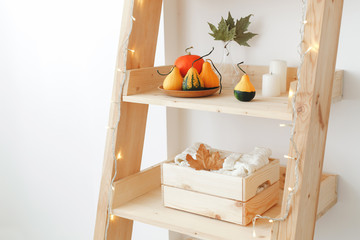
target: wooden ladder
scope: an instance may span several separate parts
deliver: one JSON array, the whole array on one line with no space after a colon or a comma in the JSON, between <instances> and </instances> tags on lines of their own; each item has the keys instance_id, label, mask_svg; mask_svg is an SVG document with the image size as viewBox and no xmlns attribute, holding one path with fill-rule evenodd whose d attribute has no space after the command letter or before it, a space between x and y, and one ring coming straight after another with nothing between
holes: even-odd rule
<instances>
[{"instance_id":1,"label":"wooden ladder","mask_svg":"<svg viewBox=\"0 0 360 240\"><path fill-rule=\"evenodd\" d=\"M289 217L284 222L274 223L271 233L271 239L289 239L304 240L313 238L316 220L328 123L331 101L332 90L342 12L343 0L308 0L307 19L304 36L304 48L315 46L314 51L309 52L304 61L300 76L302 84L296 102L298 117L296 121L295 140L301 155L299 183L299 189L293 200ZM97 240L104 239L107 221L110 185L114 174L113 137L114 129L117 129L116 133L115 152L121 154L121 159L117 164L117 173L115 181L127 179L140 171L141 162L148 108L148 104L144 104L124 101L121 92L122 82L125 82L124 90L128 83L121 68L126 60L126 70L152 67L154 62L157 38L162 5L162 0L135 0L132 9L132 0L126 0L124 5L118 55L117 59L111 106L110 115L98 204L94 238ZM109 222L107 239L112 240L118 239L125 240L131 240L133 220L121 217L116 217ZM294 185L294 161L289 161L286 170L286 177L283 198L287 198L289 187ZM125 185L120 189L126 196L121 201L125 202L127 195L141 195L145 185L134 189ZM128 43L128 49L136 49L135 53L129 52L124 60L123 48L131 26L132 16L136 16ZM120 104L120 121L116 127L118 116ZM289 155L294 155L294 150L290 146ZM285 200L282 205L282 211L285 211ZM153 174L156 170L150 170L149 174ZM132 178L125 181L133 181ZM116 102L120 98L120 103Z\"/></svg>"}]
</instances>

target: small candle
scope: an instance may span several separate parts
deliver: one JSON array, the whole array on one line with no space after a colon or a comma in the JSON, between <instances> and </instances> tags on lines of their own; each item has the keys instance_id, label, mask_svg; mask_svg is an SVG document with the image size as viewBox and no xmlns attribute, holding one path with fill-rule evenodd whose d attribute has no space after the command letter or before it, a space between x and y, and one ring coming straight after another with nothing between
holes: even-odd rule
<instances>
[{"instance_id":1,"label":"small candle","mask_svg":"<svg viewBox=\"0 0 360 240\"><path fill-rule=\"evenodd\" d=\"M280 95L280 86L279 75L270 73L271 74L265 74L263 75L262 84L262 96L265 97L276 97Z\"/></svg>"},{"instance_id":2,"label":"small candle","mask_svg":"<svg viewBox=\"0 0 360 240\"><path fill-rule=\"evenodd\" d=\"M279 75L280 86L280 90L282 93L286 92L287 73L287 65L285 61L279 60L274 60L270 62L270 73Z\"/></svg>"}]
</instances>

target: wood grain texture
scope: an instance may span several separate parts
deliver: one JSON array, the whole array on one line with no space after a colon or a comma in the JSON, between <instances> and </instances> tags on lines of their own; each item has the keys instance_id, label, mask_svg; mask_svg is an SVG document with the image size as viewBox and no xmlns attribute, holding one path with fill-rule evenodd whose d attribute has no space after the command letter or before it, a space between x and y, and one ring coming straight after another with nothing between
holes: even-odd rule
<instances>
[{"instance_id":1,"label":"wood grain texture","mask_svg":"<svg viewBox=\"0 0 360 240\"><path fill-rule=\"evenodd\" d=\"M259 186L260 186L265 183L272 185L280 179L280 167L279 160L277 159L272 159L269 164L258 170L254 173L244 178L243 185L243 190L244 188L242 199L242 201L247 201L255 196L257 192Z\"/></svg>"},{"instance_id":2,"label":"wood grain texture","mask_svg":"<svg viewBox=\"0 0 360 240\"><path fill-rule=\"evenodd\" d=\"M254 99L250 102L240 102L235 98L232 90L224 88L221 94L215 94L207 97L199 98L180 98L168 96L157 89L149 92L128 96L124 96L124 101L136 103L145 103L170 107L204 111L225 113L239 115L258 117L274 119L279 119L289 121L292 119L292 115L288 107L288 95L284 94L279 97L268 97L266 98L261 96L261 90L258 90Z\"/></svg>"},{"instance_id":3,"label":"wood grain texture","mask_svg":"<svg viewBox=\"0 0 360 240\"><path fill-rule=\"evenodd\" d=\"M343 95L343 88L344 74L344 70L336 70L334 74L333 86L331 100L332 103L335 103L341 100ZM289 91L295 93L297 88L297 81L294 81L290 83L290 86ZM292 109L292 98L289 98L288 104L289 104L288 108L291 109Z\"/></svg>"},{"instance_id":4,"label":"wood grain texture","mask_svg":"<svg viewBox=\"0 0 360 240\"><path fill-rule=\"evenodd\" d=\"M131 13L131 6L132 0L124 1L123 14L115 74L112 96L112 104L110 109L109 124L109 128L106 139L105 152L96 219L94 239L99 240L104 239L107 219L108 198L109 194L111 180L114 173L113 138L113 129L117 127L115 149L116 153L121 153L122 159L118 162L117 175L117 179L122 178L135 173L139 171L140 167L147 115L148 105L124 102L120 101L121 97L122 84L124 81L123 66L126 61L126 69L133 69L153 66L162 4L162 0L143 1L139 0L135 0L133 10ZM132 221L127 219L116 218L109 223L108 240L116 239L130 240L132 231ZM135 19L129 41L126 41L131 27L132 15ZM118 126L116 125L119 114L119 104L121 104L120 109L120 121ZM125 48L136 50L135 52L125 51L126 55L123 54Z\"/></svg>"},{"instance_id":5,"label":"wood grain texture","mask_svg":"<svg viewBox=\"0 0 360 240\"><path fill-rule=\"evenodd\" d=\"M166 76L162 76L157 73L157 69L162 73L166 73L171 70L172 66L163 66L159 67L153 67L140 69L136 69L129 72L129 77L125 89L124 95L127 96L147 92L155 89L162 84ZM242 68L246 71L249 76L252 83L257 90L262 88L262 75L269 72L269 67L267 66L243 65ZM297 79L297 68L293 67L288 67L287 72L287 88L288 90L291 82ZM240 76L239 79L240 82Z\"/></svg>"},{"instance_id":6,"label":"wood grain texture","mask_svg":"<svg viewBox=\"0 0 360 240\"><path fill-rule=\"evenodd\" d=\"M332 92L332 103L338 102L338 101L342 100L343 94L344 76L344 70L338 70L336 71L335 71L333 87Z\"/></svg>"},{"instance_id":7,"label":"wood grain texture","mask_svg":"<svg viewBox=\"0 0 360 240\"><path fill-rule=\"evenodd\" d=\"M196 238L214 240L225 240L252 239L252 225L242 226L218 220L164 207L163 205L160 186L156 189L148 192L143 195L125 203L117 208L113 209L113 213L121 218L126 218L142 222L185 234L189 235ZM336 186L337 179L336 175L323 174L321 180L319 201L319 205L316 216L320 217L333 205L337 195ZM258 220L256 226L256 231L259 238L254 239L270 239L272 224L265 220ZM281 200L283 185L283 181L279 181L280 194L279 203L263 214L267 216L276 217L280 214L281 208ZM286 167L280 167L280 172L285 173ZM281 178L285 177L282 173Z\"/></svg>"},{"instance_id":8,"label":"wood grain texture","mask_svg":"<svg viewBox=\"0 0 360 240\"><path fill-rule=\"evenodd\" d=\"M283 94L279 97L262 97L261 92L261 79L262 73L266 73L268 68L264 66L244 66L249 72L254 80L250 80L256 85L256 97L250 102L239 102L234 96L232 90L224 89L221 94L215 94L209 97L197 98L183 98L168 96L161 92L158 88L162 83L165 77L161 76L156 73L157 68L161 72L168 72L172 66L161 66L163 67L146 68L129 71L129 75L124 90L128 93L122 98L127 102L158 105L170 107L205 111L226 113L240 115L269 118L271 119L292 120L292 108L288 108L289 102L288 94ZM296 68L288 68L288 86L296 77ZM336 76L341 76L340 72Z\"/></svg>"},{"instance_id":9,"label":"wood grain texture","mask_svg":"<svg viewBox=\"0 0 360 240\"><path fill-rule=\"evenodd\" d=\"M112 209L120 206L127 202L132 200L153 190L161 186L161 177L160 179L161 171L160 164L159 164L142 171L134 174L119 180L114 183L114 187L112 205Z\"/></svg>"},{"instance_id":10,"label":"wood grain texture","mask_svg":"<svg viewBox=\"0 0 360 240\"><path fill-rule=\"evenodd\" d=\"M313 238L319 197L321 176L328 124L335 67L343 2L342 0L308 0L307 17L308 24L305 25L304 46L304 50L310 46L314 47L305 58L301 74L302 83L296 104L298 115L295 132L295 141L301 154L300 167L299 190L294 197L289 217L274 228L274 235L273 239L288 239L305 240ZM284 203L288 193L288 187L293 187L295 182L294 172L295 162L290 160L288 163L284 193ZM291 147L289 155L294 156L294 151ZM285 212L285 203L282 207L282 212Z\"/></svg>"},{"instance_id":11,"label":"wood grain texture","mask_svg":"<svg viewBox=\"0 0 360 240\"><path fill-rule=\"evenodd\" d=\"M279 200L279 192L280 188L279 185L279 181L278 181L273 184L252 198L248 201L244 203L243 216L243 223L248 225L257 214L262 214L269 209L275 205L278 204Z\"/></svg>"},{"instance_id":12,"label":"wood grain texture","mask_svg":"<svg viewBox=\"0 0 360 240\"><path fill-rule=\"evenodd\" d=\"M162 186L163 198L164 206L197 214L215 219L234 223L242 225L246 225L252 221L256 214L262 214L273 206L278 203L279 193L279 183L278 181L258 194L247 202L243 202L196 192L168 186Z\"/></svg>"},{"instance_id":13,"label":"wood grain texture","mask_svg":"<svg viewBox=\"0 0 360 240\"><path fill-rule=\"evenodd\" d=\"M259 186L266 182L271 185L279 180L279 160L273 159L270 163L249 176L243 178L221 174L214 173L207 171L197 171L191 168L183 167L177 165L173 163L162 163L162 184L164 185L207 194L220 197L241 201L247 201L256 195L256 192Z\"/></svg>"}]
</instances>

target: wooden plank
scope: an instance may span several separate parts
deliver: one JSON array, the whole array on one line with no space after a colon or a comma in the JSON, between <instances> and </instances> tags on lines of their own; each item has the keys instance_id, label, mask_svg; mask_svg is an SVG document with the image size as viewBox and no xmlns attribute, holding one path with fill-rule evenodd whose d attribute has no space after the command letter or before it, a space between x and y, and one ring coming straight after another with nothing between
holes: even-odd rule
<instances>
[{"instance_id":1,"label":"wooden plank","mask_svg":"<svg viewBox=\"0 0 360 240\"><path fill-rule=\"evenodd\" d=\"M319 198L317 210L317 214L316 219L318 219L324 215L330 208L336 204L337 200L337 187L338 177L335 175L327 175L323 174L322 177L320 188Z\"/></svg>"},{"instance_id":2,"label":"wooden plank","mask_svg":"<svg viewBox=\"0 0 360 240\"><path fill-rule=\"evenodd\" d=\"M257 91L255 98L250 102L241 102L236 99L233 94L233 91L225 88L221 94L215 94L211 96L202 98L180 98L168 96L164 94L159 90L156 89L149 92L128 96L124 96L124 101L128 102L158 105L186 109L233 114L274 119L278 119L288 121L292 120L292 115L288 108L288 95L284 94L279 97L261 97L261 90Z\"/></svg>"},{"instance_id":3,"label":"wooden plank","mask_svg":"<svg viewBox=\"0 0 360 240\"><path fill-rule=\"evenodd\" d=\"M167 66L161 66L130 70L128 73L128 77L124 89L124 96L128 96L148 92L158 88L158 86L161 86L165 78L165 76L158 75L157 70L158 70L162 73L166 73L170 71L173 66L169 65ZM257 90L262 89L262 75L268 73L269 67L267 66L243 65L243 69L247 72L250 78L252 83ZM336 97L342 95L342 86L344 71L342 70L336 70L334 78L334 90L333 97ZM287 67L287 90L289 90L291 83L297 80L297 67Z\"/></svg>"},{"instance_id":4,"label":"wooden plank","mask_svg":"<svg viewBox=\"0 0 360 240\"><path fill-rule=\"evenodd\" d=\"M242 226L202 216L164 207L163 205L160 187L145 194L114 209L113 213L123 218L127 218L149 224L168 229L201 239L217 240L221 239L225 240L252 239L252 225ZM337 175L323 175L320 190L319 205L317 215L319 217L323 215L334 203L328 199L335 200L337 195L336 187ZM258 220L256 226L256 231L259 238L254 239L270 239L271 230L272 224L265 220ZM277 217L281 210L281 201L282 191L280 191L279 203L263 214L267 216ZM281 167L281 172L285 172L285 167ZM280 189L284 188L279 181Z\"/></svg>"},{"instance_id":5,"label":"wooden plank","mask_svg":"<svg viewBox=\"0 0 360 240\"><path fill-rule=\"evenodd\" d=\"M342 100L343 94L344 75L344 70L338 70L336 71L335 71L333 87L332 92L332 103L338 102L338 101Z\"/></svg>"},{"instance_id":6,"label":"wooden plank","mask_svg":"<svg viewBox=\"0 0 360 240\"><path fill-rule=\"evenodd\" d=\"M126 83L124 87L124 96L126 96L133 95L150 91L158 88L158 86L162 85L163 81L164 81L165 77L158 74L157 71L158 69L160 73L167 73L171 70L172 66L162 66L158 67L152 67L133 70L128 71L128 77Z\"/></svg>"},{"instance_id":7,"label":"wooden plank","mask_svg":"<svg viewBox=\"0 0 360 240\"><path fill-rule=\"evenodd\" d=\"M201 215L216 219L239 224L243 224L243 204L234 200L219 197L192 191L163 185L162 188L163 202L165 207L167 207Z\"/></svg>"},{"instance_id":8,"label":"wooden plank","mask_svg":"<svg viewBox=\"0 0 360 240\"><path fill-rule=\"evenodd\" d=\"M246 201L255 196L256 193L259 186L266 182L270 185L274 184L275 182L279 180L279 160L274 159L270 163L249 176L243 178L221 174L214 173L207 171L197 171L193 169L179 166L173 163L166 163L162 164L162 184L165 185L184 189L230 199L241 201ZM209 185L210 181L212 185Z\"/></svg>"},{"instance_id":9,"label":"wooden plank","mask_svg":"<svg viewBox=\"0 0 360 240\"><path fill-rule=\"evenodd\" d=\"M161 186L161 178L160 180L161 172L161 168L159 164L145 170L129 176L118 181L114 183L114 187L112 205L112 209L120 206L127 202L132 200L140 196Z\"/></svg>"},{"instance_id":10,"label":"wooden plank","mask_svg":"<svg viewBox=\"0 0 360 240\"><path fill-rule=\"evenodd\" d=\"M337 102L341 100L343 95L343 91L344 71L342 70L336 70L334 76L333 85L331 101L333 103ZM295 93L297 88L297 81L294 81L290 83L290 85L289 92ZM289 94L289 99L288 104L289 109L292 109L292 97L290 97L290 93Z\"/></svg>"},{"instance_id":11,"label":"wooden plank","mask_svg":"<svg viewBox=\"0 0 360 240\"><path fill-rule=\"evenodd\" d=\"M134 0L134 5L132 10L132 0L124 1L123 16L119 44L112 98L113 102L110 110L109 123L109 130L107 134L103 169L99 195L94 237L97 240L104 239L107 220L107 208L108 210L110 184L114 173L113 140L113 128L117 130L116 135L115 152L122 154L122 159L118 161L117 175L117 179L127 176L139 171L140 167L147 115L148 105L129 103L120 101L124 79L123 68L126 61L126 69L131 69L149 67L153 66L162 4L162 0L143 1L139 0ZM108 239L115 239L130 240L132 231L132 221L127 219L115 218L109 224ZM132 31L128 42L126 41L131 27L131 15L137 19L133 23ZM135 52L125 51L125 48L135 50ZM119 125L115 126L120 115ZM121 104L119 113L119 104Z\"/></svg>"},{"instance_id":12,"label":"wooden plank","mask_svg":"<svg viewBox=\"0 0 360 240\"><path fill-rule=\"evenodd\" d=\"M249 75L251 81L255 88L256 89L262 89L262 75L269 73L269 66L261 66L247 65L243 65L242 67L245 72ZM297 79L297 68L293 67L288 67L287 69L286 90L288 90L291 82Z\"/></svg>"},{"instance_id":13,"label":"wooden plank","mask_svg":"<svg viewBox=\"0 0 360 240\"><path fill-rule=\"evenodd\" d=\"M296 123L295 136L295 140L297 147L301 154L300 163L299 190L294 197L289 217L274 228L274 239L293 239L300 240L313 238L314 233L317 209L319 198L320 183L328 124L335 67L343 2L342 0L312 0L308 1L307 16L307 23L305 27L304 44L305 51L311 45L314 49L305 57L303 66L301 70L301 78L302 82L296 105L298 116ZM295 161L290 160L288 164L283 198L285 203L288 195L288 187L293 187L295 183ZM295 157L294 150L291 148L289 154ZM282 205L282 213L285 212L286 204Z\"/></svg>"},{"instance_id":14,"label":"wooden plank","mask_svg":"<svg viewBox=\"0 0 360 240\"><path fill-rule=\"evenodd\" d=\"M126 95L123 99L127 102L146 104L150 104L187 109L226 113L233 114L267 118L285 120L292 120L291 109L288 108L289 101L288 94L283 94L279 97L261 97L261 88L257 88L255 99L250 102L240 102L234 98L232 90L224 90L221 95L215 94L209 97L201 98L179 98L168 96L161 92L157 87L161 85L164 78L156 73L156 68L162 72L166 72L170 70L171 66L158 67L139 69L130 71L128 80L125 87ZM261 66L245 66L251 73L254 79L258 79L257 85L261 84L260 78L267 67ZM288 81L296 79L293 75L295 68L287 68L292 70L288 72ZM342 71L337 71L335 75L336 79L342 80ZM340 87L335 80L336 88ZM339 92L336 96L341 95Z\"/></svg>"},{"instance_id":15,"label":"wooden plank","mask_svg":"<svg viewBox=\"0 0 360 240\"><path fill-rule=\"evenodd\" d=\"M114 209L113 213L124 218L128 218L148 224L160 227L185 234L202 239L212 240L231 239L235 240L242 239L251 239L252 235L252 228L249 226L241 226L234 224L186 212L164 207L162 202L161 189L158 188L115 209ZM267 221L260 221L257 225L259 234L269 236L270 226ZM271 215L276 216L280 211L279 207L276 212ZM268 212L276 210L274 206Z\"/></svg>"},{"instance_id":16,"label":"wooden plank","mask_svg":"<svg viewBox=\"0 0 360 240\"><path fill-rule=\"evenodd\" d=\"M243 184L243 190L244 188L243 194L242 201L248 201L248 200L256 195L259 186L260 186L265 183L272 185L276 182L279 181L280 176L279 161L278 159L273 159L269 164L258 170L255 173L248 176L244 179Z\"/></svg>"},{"instance_id":17,"label":"wooden plank","mask_svg":"<svg viewBox=\"0 0 360 240\"><path fill-rule=\"evenodd\" d=\"M153 67L133 70L129 71L129 77L125 89L124 95L127 96L147 92L155 89L162 84L165 77L158 74L157 71L158 70L162 73L166 73L171 70L172 66L162 66L160 67ZM267 66L243 65L242 68L246 71L249 76L252 83L257 90L262 89L262 75L269 72L269 67ZM287 72L287 88L288 90L291 82L297 79L297 68L293 67L288 67Z\"/></svg>"},{"instance_id":18,"label":"wooden plank","mask_svg":"<svg viewBox=\"0 0 360 240\"><path fill-rule=\"evenodd\" d=\"M235 199L242 200L243 183L243 178L236 177L220 174L213 173L208 171L197 171L191 168L183 167L177 165L173 163L164 163L162 166L162 183L163 185L175 187L193 191L205 193L216 196L223 196L231 199Z\"/></svg>"},{"instance_id":19,"label":"wooden plank","mask_svg":"<svg viewBox=\"0 0 360 240\"><path fill-rule=\"evenodd\" d=\"M276 182L248 201L246 202L242 202L230 199L210 195L168 186L162 186L164 206L185 211L220 220L234 223L242 225L246 225L251 222L255 215L263 213L279 202L279 182Z\"/></svg>"},{"instance_id":20,"label":"wooden plank","mask_svg":"<svg viewBox=\"0 0 360 240\"><path fill-rule=\"evenodd\" d=\"M248 201L244 203L243 223L248 224L251 222L254 217L258 214L262 214L269 209L275 205L279 202L279 181L276 182L252 198Z\"/></svg>"}]
</instances>

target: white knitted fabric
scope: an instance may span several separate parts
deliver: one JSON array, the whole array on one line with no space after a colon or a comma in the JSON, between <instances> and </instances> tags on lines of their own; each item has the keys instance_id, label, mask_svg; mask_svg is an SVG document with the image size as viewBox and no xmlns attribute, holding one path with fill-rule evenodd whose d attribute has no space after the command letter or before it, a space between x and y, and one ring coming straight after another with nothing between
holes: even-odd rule
<instances>
[{"instance_id":1,"label":"white knitted fabric","mask_svg":"<svg viewBox=\"0 0 360 240\"><path fill-rule=\"evenodd\" d=\"M210 151L210 153L219 151L221 158L225 158L222 169L218 170L213 170L213 172L234 176L245 177L253 173L253 172L269 163L269 158L273 152L268 148L255 147L252 152L243 154L239 153L234 153L211 148L209 145L204 144L206 148ZM195 143L176 156L174 160L177 165L181 166L190 167L186 159L186 155L189 154L196 160L196 153L201 143Z\"/></svg>"}]
</instances>

